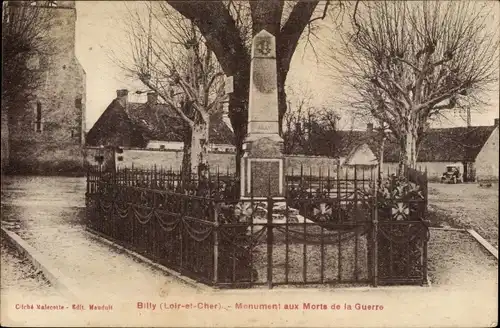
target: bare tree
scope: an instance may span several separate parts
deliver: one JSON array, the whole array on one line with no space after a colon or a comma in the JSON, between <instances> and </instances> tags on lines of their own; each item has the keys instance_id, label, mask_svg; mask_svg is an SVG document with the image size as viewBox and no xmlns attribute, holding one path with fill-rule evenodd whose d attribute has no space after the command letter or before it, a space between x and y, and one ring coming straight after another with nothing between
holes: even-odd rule
<instances>
[{"instance_id":1,"label":"bare tree","mask_svg":"<svg viewBox=\"0 0 500 328\"><path fill-rule=\"evenodd\" d=\"M296 153L300 149L304 149L305 141L306 139L304 134L306 126L310 122L310 117L314 109L314 108L311 104L311 95L302 93L288 98L287 102L288 106L287 111L284 116L283 121L284 126L283 128L284 152L288 154ZM295 92L290 89L286 92L290 94Z\"/></svg>"},{"instance_id":2,"label":"bare tree","mask_svg":"<svg viewBox=\"0 0 500 328\"><path fill-rule=\"evenodd\" d=\"M341 42L330 53L331 65L340 76L340 81L351 88L351 93L346 93L356 108L370 113L380 126L387 125L396 141L400 143L400 166L415 166L420 142L430 119L444 113L448 110L465 107L476 101L488 85L498 79L498 33L491 30L487 20L492 18L486 12L491 5L466 1L454 2L430 1L421 2L385 1L381 2L357 3L348 28L341 34Z\"/></svg>"},{"instance_id":3,"label":"bare tree","mask_svg":"<svg viewBox=\"0 0 500 328\"><path fill-rule=\"evenodd\" d=\"M338 137L337 133L338 129L338 124L340 117L333 107L329 106L323 106L319 108L312 105L313 96L308 91L294 91L293 88L288 88L287 93L292 96L288 98L288 108L283 120L284 152L289 154L294 153L298 153L310 155L322 155L335 156L337 149Z\"/></svg>"},{"instance_id":4,"label":"bare tree","mask_svg":"<svg viewBox=\"0 0 500 328\"><path fill-rule=\"evenodd\" d=\"M120 61L120 65L150 89L155 91L169 109L175 111L188 129L189 142L185 142L185 152L189 151L191 157L184 156L183 168L189 168L195 174L201 163L207 164L208 155L209 129L210 116L214 111L221 110L221 104L225 97L224 84L224 75L212 51L207 48L205 40L194 23L180 15L165 2L148 2L145 12L130 10L129 37L132 54L132 62Z\"/></svg>"}]
</instances>

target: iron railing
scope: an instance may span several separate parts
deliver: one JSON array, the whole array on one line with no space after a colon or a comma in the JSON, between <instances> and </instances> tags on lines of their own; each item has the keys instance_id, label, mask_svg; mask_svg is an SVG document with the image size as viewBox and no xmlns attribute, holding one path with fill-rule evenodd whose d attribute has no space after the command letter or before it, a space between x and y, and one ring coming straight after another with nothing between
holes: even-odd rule
<instances>
[{"instance_id":1,"label":"iron railing","mask_svg":"<svg viewBox=\"0 0 500 328\"><path fill-rule=\"evenodd\" d=\"M223 288L284 285L339 284L425 284L426 280L428 231L425 224L425 199L411 199L383 198L372 171L368 173L354 168L352 172L336 167L333 174L322 176L305 175L303 169L299 176L289 175L286 179L287 192L285 198L248 199L243 202L233 196L237 180L231 175L211 177L209 187L201 179L181 180L180 175L172 171L124 169L113 173L102 172L97 168L89 169L87 184L88 225L91 229L116 242L180 273L207 284Z\"/></svg>"}]
</instances>

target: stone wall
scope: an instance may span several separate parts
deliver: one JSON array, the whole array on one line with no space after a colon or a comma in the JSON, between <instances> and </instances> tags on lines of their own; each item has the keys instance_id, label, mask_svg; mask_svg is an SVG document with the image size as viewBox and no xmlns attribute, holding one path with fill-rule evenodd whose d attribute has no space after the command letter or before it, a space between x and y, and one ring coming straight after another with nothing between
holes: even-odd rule
<instances>
[{"instance_id":1,"label":"stone wall","mask_svg":"<svg viewBox=\"0 0 500 328\"><path fill-rule=\"evenodd\" d=\"M11 157L7 173L12 174L25 174L48 175L60 175L83 176L85 172L83 149L79 144L43 143L44 142L24 143L25 142L11 141L12 148L16 150L16 157Z\"/></svg>"},{"instance_id":2,"label":"stone wall","mask_svg":"<svg viewBox=\"0 0 500 328\"><path fill-rule=\"evenodd\" d=\"M9 162L9 147L10 149L9 140L9 133L8 120L8 116L5 110L2 110L1 115L1 172L3 173L6 167L8 166Z\"/></svg>"}]
</instances>

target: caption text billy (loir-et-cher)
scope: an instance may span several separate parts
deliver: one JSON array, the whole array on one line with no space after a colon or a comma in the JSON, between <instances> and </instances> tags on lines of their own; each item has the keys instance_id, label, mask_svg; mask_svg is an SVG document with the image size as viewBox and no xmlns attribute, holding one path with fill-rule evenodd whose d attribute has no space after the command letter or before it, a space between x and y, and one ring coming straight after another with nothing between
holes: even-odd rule
<instances>
[{"instance_id":1,"label":"caption text billy (loir-et-cher)","mask_svg":"<svg viewBox=\"0 0 500 328\"><path fill-rule=\"evenodd\" d=\"M371 311L380 311L384 310L384 306L380 304L346 303L341 304L337 303L326 304L320 303L311 303L307 302L299 303L247 303L237 302L232 305L223 305L220 303L194 302L184 303L174 302L170 303L166 302L161 302L157 303L153 302L137 302L136 305L137 309L142 310L197 310L300 310L304 311L311 310L338 310Z\"/></svg>"}]
</instances>

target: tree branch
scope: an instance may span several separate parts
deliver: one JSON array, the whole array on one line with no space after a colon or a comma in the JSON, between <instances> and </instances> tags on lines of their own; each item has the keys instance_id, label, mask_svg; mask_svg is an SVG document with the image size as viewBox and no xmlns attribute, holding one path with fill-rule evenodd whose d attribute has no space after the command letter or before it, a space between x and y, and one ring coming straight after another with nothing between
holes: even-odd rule
<instances>
[{"instance_id":1,"label":"tree branch","mask_svg":"<svg viewBox=\"0 0 500 328\"><path fill-rule=\"evenodd\" d=\"M242 62L250 62L249 54L246 49L244 41L241 38L235 22L228 10L224 5L222 1L199 1L195 0L177 1L168 0L168 2L171 6L185 17L193 21L205 38L208 48L215 53L226 75L237 75L238 71L244 66Z\"/></svg>"}]
</instances>

